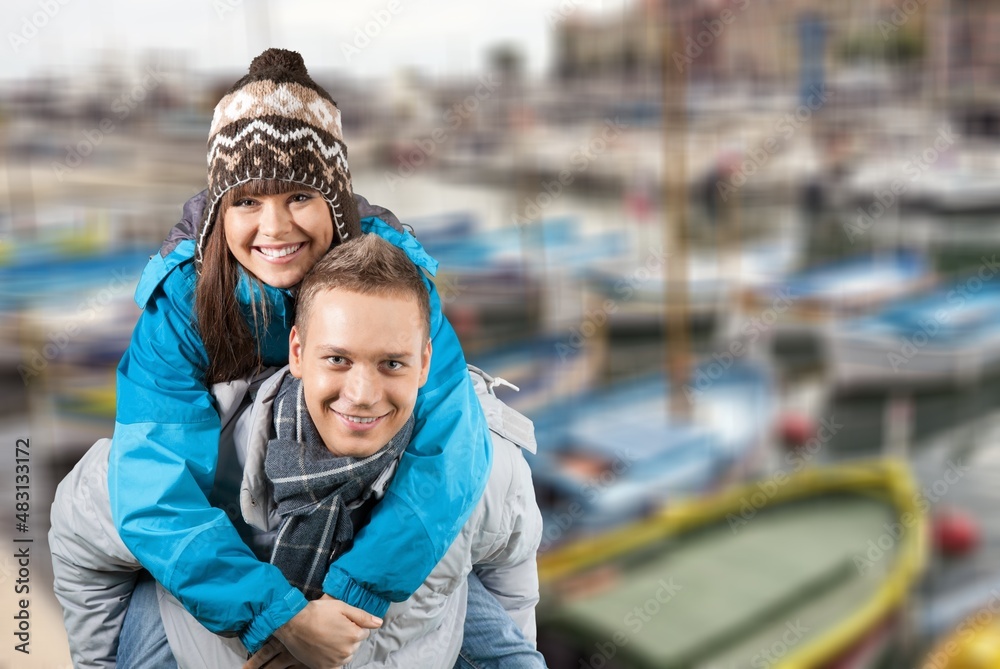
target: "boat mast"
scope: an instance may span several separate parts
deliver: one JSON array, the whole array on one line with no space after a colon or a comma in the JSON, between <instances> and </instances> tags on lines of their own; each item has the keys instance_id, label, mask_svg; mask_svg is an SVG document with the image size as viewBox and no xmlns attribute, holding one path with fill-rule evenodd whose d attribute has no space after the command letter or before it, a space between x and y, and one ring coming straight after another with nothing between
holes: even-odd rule
<instances>
[{"instance_id":1,"label":"boat mast","mask_svg":"<svg viewBox=\"0 0 1000 669\"><path fill-rule=\"evenodd\" d=\"M669 255L664 276L665 357L670 391L668 395L668 412L677 417L688 417L691 411L686 394L681 391L688 380L690 363L689 358L689 328L687 282L687 134L686 73L676 66L671 57L673 49L681 44L678 34L680 28L679 21L673 21L672 0L662 0L658 3L660 12L660 61L662 98L663 166L663 235L665 250Z\"/></svg>"}]
</instances>

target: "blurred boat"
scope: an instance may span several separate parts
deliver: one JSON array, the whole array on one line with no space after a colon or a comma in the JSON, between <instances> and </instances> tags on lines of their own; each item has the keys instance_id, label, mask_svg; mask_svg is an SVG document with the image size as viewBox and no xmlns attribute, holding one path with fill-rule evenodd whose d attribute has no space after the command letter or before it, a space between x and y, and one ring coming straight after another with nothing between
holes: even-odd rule
<instances>
[{"instance_id":1,"label":"blurred boat","mask_svg":"<svg viewBox=\"0 0 1000 669\"><path fill-rule=\"evenodd\" d=\"M601 369L603 354L599 346L574 346L566 337L538 336L467 356L467 362L482 369L495 378L501 378L509 385L517 388L517 392L501 390L499 384L496 391L509 406L532 419L548 407L562 403L586 393L595 386Z\"/></svg>"},{"instance_id":2,"label":"blurred boat","mask_svg":"<svg viewBox=\"0 0 1000 669\"><path fill-rule=\"evenodd\" d=\"M466 352L481 351L546 330L563 329L564 323L548 323L559 318L557 310L546 306L561 300L551 298L551 291L569 282L590 264L625 252L630 241L618 232L590 234L583 232L576 217L561 217L521 226L482 231L458 238L428 240L424 248L441 264L435 282L441 297L444 310L459 336Z\"/></svg>"},{"instance_id":3,"label":"blurred boat","mask_svg":"<svg viewBox=\"0 0 1000 669\"><path fill-rule=\"evenodd\" d=\"M792 299L810 312L831 317L838 317L867 310L897 296L911 293L925 285L932 276L932 271L925 254L902 250L883 252L833 262L796 273L782 282Z\"/></svg>"},{"instance_id":4,"label":"blurred boat","mask_svg":"<svg viewBox=\"0 0 1000 669\"><path fill-rule=\"evenodd\" d=\"M869 211L888 202L890 206L897 202L907 211L922 210L943 213L995 212L1000 210L1000 175L993 164L976 165L967 160L963 165L961 155L957 159L927 166L922 170L911 160L875 161L859 170L849 178L847 188L856 202Z\"/></svg>"},{"instance_id":5,"label":"blurred boat","mask_svg":"<svg viewBox=\"0 0 1000 669\"><path fill-rule=\"evenodd\" d=\"M0 307L5 309L38 303L51 296L103 287L117 281L137 281L142 270L150 257L150 249L120 249L74 253L62 249L32 246L15 252L0 262Z\"/></svg>"},{"instance_id":6,"label":"blurred boat","mask_svg":"<svg viewBox=\"0 0 1000 669\"><path fill-rule=\"evenodd\" d=\"M119 357L125 346L118 350L119 328L124 328L126 338L139 312L131 300L139 277L149 258L149 250L123 249L100 252L69 253L62 249L37 246L24 248L25 255L6 259L0 266L0 312L4 317L0 326L0 361L12 366L25 365L34 369L83 350L85 340L98 349L115 348Z\"/></svg>"},{"instance_id":7,"label":"blurred boat","mask_svg":"<svg viewBox=\"0 0 1000 669\"><path fill-rule=\"evenodd\" d=\"M914 446L910 452L911 462L928 502L934 503L931 512L935 522L934 541L938 558L920 588L919 637L930 645L957 630L968 630L968 621L979 618L979 626L984 625L986 614L1000 622L1000 519L996 512L1000 495L996 482L1000 473L1000 418L994 395L989 412L977 417L964 416L949 429ZM957 556L946 550L940 520L955 516L956 509L970 521L978 538L970 552ZM961 481L950 487L945 495L939 496L941 481L953 481L956 473L961 474ZM984 389L980 389L965 401L968 405L989 392ZM946 665L938 663L937 669L942 669Z\"/></svg>"},{"instance_id":8,"label":"blurred boat","mask_svg":"<svg viewBox=\"0 0 1000 669\"><path fill-rule=\"evenodd\" d=\"M76 294L22 311L18 370L34 399L34 412L45 421L54 458L74 462L96 439L110 435L114 427L116 384L115 369L130 341L133 328L141 312L133 300L135 285L124 283L119 290L99 289ZM75 305L81 301L91 306L80 312Z\"/></svg>"},{"instance_id":9,"label":"blurred boat","mask_svg":"<svg viewBox=\"0 0 1000 669\"><path fill-rule=\"evenodd\" d=\"M789 237L744 245L728 253L714 250L693 252L688 255L685 277L686 319L694 344L700 345L722 338L729 338L726 333L739 324L735 322L740 294L744 291L776 284L790 271L798 260L800 245L794 238ZM644 347L643 354L634 356L643 361L663 350L664 334L664 308L674 308L674 302L666 297L667 264L673 260L654 246L640 262L633 259L610 259L589 267L584 274L586 299L607 314L607 336L611 347L638 351ZM613 375L625 375L637 371L633 369L618 370L623 364L613 359Z\"/></svg>"},{"instance_id":10,"label":"blurred boat","mask_svg":"<svg viewBox=\"0 0 1000 669\"><path fill-rule=\"evenodd\" d=\"M800 271L780 281L746 291L744 309L763 323L755 332L770 349L777 360L787 365L823 365L829 361L828 336L831 328L838 322L870 313L892 301L922 291L934 282L934 274L928 258L924 254L903 250L898 250L839 260Z\"/></svg>"},{"instance_id":11,"label":"blurred boat","mask_svg":"<svg viewBox=\"0 0 1000 669\"><path fill-rule=\"evenodd\" d=\"M405 222L404 226L411 229L414 235L426 249L431 249L468 238L472 234L479 228L479 221L474 213L466 211L457 211L416 218L408 218Z\"/></svg>"},{"instance_id":12,"label":"blurred boat","mask_svg":"<svg viewBox=\"0 0 1000 669\"><path fill-rule=\"evenodd\" d=\"M809 469L667 507L653 517L543 555L538 565L543 594L538 612L539 647L552 669L602 666L608 669L696 669L757 667L847 669L875 667L892 655L905 632L904 606L910 590L923 567L927 520L915 506L916 488L904 464L879 461L832 468Z\"/></svg>"},{"instance_id":13,"label":"blurred boat","mask_svg":"<svg viewBox=\"0 0 1000 669\"><path fill-rule=\"evenodd\" d=\"M972 383L996 373L1000 367L1000 285L974 277L944 286L928 294L908 297L891 303L876 314L843 322L831 331L829 341L833 378L838 385L845 387L884 387L924 385L940 388ZM978 288L973 289L968 283L974 280Z\"/></svg>"},{"instance_id":14,"label":"blurred boat","mask_svg":"<svg viewBox=\"0 0 1000 669\"><path fill-rule=\"evenodd\" d=\"M965 620L949 635L940 641L930 652L921 666L927 669L995 669L1000 666L1000 619L991 608L984 608L979 612Z\"/></svg>"},{"instance_id":15,"label":"blurred boat","mask_svg":"<svg viewBox=\"0 0 1000 669\"><path fill-rule=\"evenodd\" d=\"M974 619L984 611L989 612L994 620L1000 625L1000 576L994 574L980 575L962 587L923 600L922 614L920 620L920 637L927 639L939 638L950 632L968 626L962 624L970 619Z\"/></svg>"},{"instance_id":16,"label":"blurred boat","mask_svg":"<svg viewBox=\"0 0 1000 669\"><path fill-rule=\"evenodd\" d=\"M468 179L499 183L509 183L510 177L517 167L516 152L512 150L510 138L505 133L491 129L477 129L457 133L451 141L444 145L438 158L439 166L454 175L459 175Z\"/></svg>"},{"instance_id":17,"label":"blurred boat","mask_svg":"<svg viewBox=\"0 0 1000 669\"><path fill-rule=\"evenodd\" d=\"M771 430L776 409L771 377L763 368L743 364L717 373L712 366L698 368L685 388L673 391L662 375L654 375L588 393L532 415L539 449L530 459L537 497L545 525L543 549L641 517L666 503L711 490L755 468ZM671 392L683 392L694 404L688 419L679 419L667 411Z\"/></svg>"},{"instance_id":18,"label":"blurred boat","mask_svg":"<svg viewBox=\"0 0 1000 669\"><path fill-rule=\"evenodd\" d=\"M31 398L32 413L45 425L51 446L46 457L73 461L99 437L110 435L114 427L115 368L127 346L140 310L132 299L141 273L149 258L149 250L129 249L70 249L45 245L31 245L21 254L0 266L0 312L6 316L0 332L1 360L21 378Z\"/></svg>"},{"instance_id":19,"label":"blurred boat","mask_svg":"<svg viewBox=\"0 0 1000 669\"><path fill-rule=\"evenodd\" d=\"M543 272L547 266L580 272L596 263L621 256L630 250L630 242L627 236L618 231L590 233L583 230L579 219L574 216L560 216L518 225L477 231L473 234L449 239L444 238L421 241L425 248L440 264L443 269L475 270L484 267L520 267L527 264L530 271ZM422 231L415 227L418 236Z\"/></svg>"},{"instance_id":20,"label":"blurred boat","mask_svg":"<svg viewBox=\"0 0 1000 669\"><path fill-rule=\"evenodd\" d=\"M957 213L980 212L995 212L1000 210L1000 173L978 169L951 169L949 170L934 170L922 181L920 190L914 193L915 204L939 212Z\"/></svg>"}]
</instances>

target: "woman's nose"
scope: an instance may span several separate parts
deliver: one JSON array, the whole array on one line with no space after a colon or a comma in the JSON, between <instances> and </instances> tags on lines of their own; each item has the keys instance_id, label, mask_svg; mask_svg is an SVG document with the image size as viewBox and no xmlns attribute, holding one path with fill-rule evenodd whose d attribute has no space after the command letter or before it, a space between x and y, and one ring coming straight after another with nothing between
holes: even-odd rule
<instances>
[{"instance_id":1,"label":"woman's nose","mask_svg":"<svg viewBox=\"0 0 1000 669\"><path fill-rule=\"evenodd\" d=\"M279 203L272 201L264 201L259 222L259 232L272 238L279 239L292 228L292 220L291 213L288 208L283 203Z\"/></svg>"}]
</instances>

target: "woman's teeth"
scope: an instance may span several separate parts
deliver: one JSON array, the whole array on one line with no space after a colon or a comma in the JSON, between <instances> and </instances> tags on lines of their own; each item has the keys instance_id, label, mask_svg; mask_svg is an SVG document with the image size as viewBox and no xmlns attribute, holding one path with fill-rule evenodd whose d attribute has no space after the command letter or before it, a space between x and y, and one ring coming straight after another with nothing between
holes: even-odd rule
<instances>
[{"instance_id":1,"label":"woman's teeth","mask_svg":"<svg viewBox=\"0 0 1000 669\"><path fill-rule=\"evenodd\" d=\"M378 417L363 417L345 416L350 422L359 423L370 423L375 421Z\"/></svg>"},{"instance_id":2,"label":"woman's teeth","mask_svg":"<svg viewBox=\"0 0 1000 669\"><path fill-rule=\"evenodd\" d=\"M303 244L299 244L278 249L272 248L258 247L258 250L264 255L274 258L280 258L291 254L300 249Z\"/></svg>"}]
</instances>

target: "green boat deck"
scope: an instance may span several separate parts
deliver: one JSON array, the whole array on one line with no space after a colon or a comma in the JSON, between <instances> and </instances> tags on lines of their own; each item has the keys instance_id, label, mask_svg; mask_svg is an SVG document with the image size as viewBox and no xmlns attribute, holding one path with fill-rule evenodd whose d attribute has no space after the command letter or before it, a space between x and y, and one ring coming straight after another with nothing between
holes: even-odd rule
<instances>
[{"instance_id":1,"label":"green boat deck","mask_svg":"<svg viewBox=\"0 0 1000 669\"><path fill-rule=\"evenodd\" d=\"M898 546L889 529L898 513L888 501L861 494L838 493L762 508L744 523L723 521L611 561L614 576L596 593L566 596L558 605L541 613L540 623L571 637L584 657L601 655L598 644L613 640L617 662L625 666L666 669L766 667L795 648L823 634L865 606L893 566ZM599 568L606 579L609 564Z\"/></svg>"}]
</instances>

